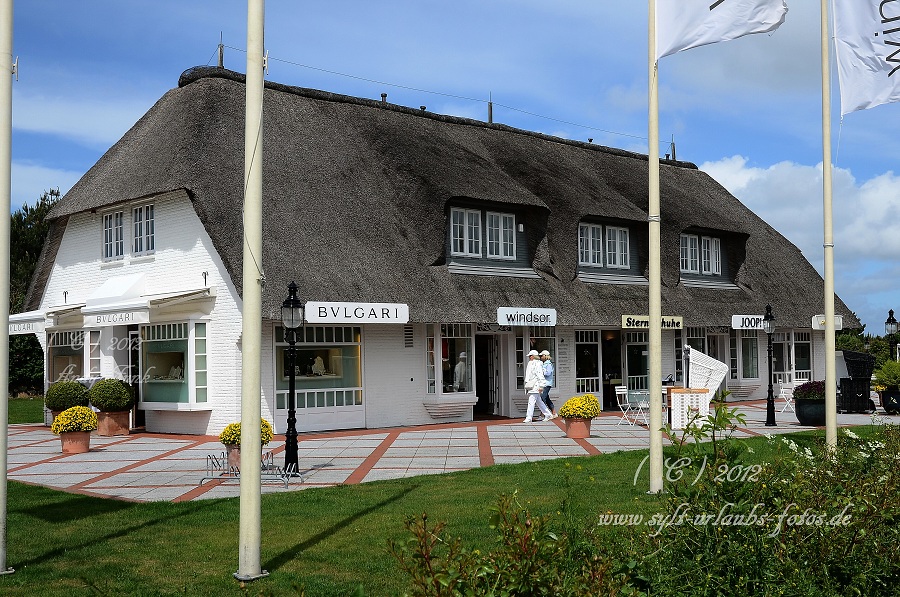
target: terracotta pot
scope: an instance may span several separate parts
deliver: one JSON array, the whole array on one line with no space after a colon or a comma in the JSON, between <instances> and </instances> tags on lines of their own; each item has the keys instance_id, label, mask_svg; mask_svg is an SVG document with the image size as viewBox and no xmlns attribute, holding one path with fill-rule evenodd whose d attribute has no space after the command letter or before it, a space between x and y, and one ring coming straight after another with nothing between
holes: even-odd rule
<instances>
[{"instance_id":1,"label":"terracotta pot","mask_svg":"<svg viewBox=\"0 0 900 597\"><path fill-rule=\"evenodd\" d=\"M591 419L587 418L565 418L566 432L567 437L575 439L582 439L590 437L590 431Z\"/></svg>"},{"instance_id":2,"label":"terracotta pot","mask_svg":"<svg viewBox=\"0 0 900 597\"><path fill-rule=\"evenodd\" d=\"M130 411L120 411L118 412L98 412L98 425L97 434L100 436L116 436L129 435L130 431Z\"/></svg>"},{"instance_id":3,"label":"terracotta pot","mask_svg":"<svg viewBox=\"0 0 900 597\"><path fill-rule=\"evenodd\" d=\"M241 454L240 445L225 445L226 451L227 461L229 468L236 469L240 469Z\"/></svg>"},{"instance_id":4,"label":"terracotta pot","mask_svg":"<svg viewBox=\"0 0 900 597\"><path fill-rule=\"evenodd\" d=\"M84 431L60 432L60 437L63 454L71 454L86 453L89 451L90 437L90 432Z\"/></svg>"}]
</instances>

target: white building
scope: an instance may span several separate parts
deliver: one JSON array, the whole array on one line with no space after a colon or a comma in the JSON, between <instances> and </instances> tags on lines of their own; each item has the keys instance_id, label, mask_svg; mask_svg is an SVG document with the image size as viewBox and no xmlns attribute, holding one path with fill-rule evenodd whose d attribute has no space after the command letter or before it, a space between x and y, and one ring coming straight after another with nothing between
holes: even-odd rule
<instances>
[{"instance_id":1,"label":"white building","mask_svg":"<svg viewBox=\"0 0 900 597\"><path fill-rule=\"evenodd\" d=\"M264 201L262 412L283 433L287 414L286 346L279 321L288 283L295 280L308 307L296 371L299 431L465 421L480 413L517 417L524 415L523 362L530 348L551 350L557 369L556 400L587 391L603 394L605 407L613 406L612 385L647 388L647 157L638 154L380 102L267 83L264 100ZM133 422L151 431L212 435L240 417L244 77L219 68L190 70L51 210L52 228L27 299L28 312L11 316L10 333L36 333L46 349L46 383L62 378L120 377L135 382L140 397ZM726 385L737 397L762 398L767 388L766 334L732 325L734 315L759 315L771 303L779 326L773 337L777 381L824 379L824 333L813 329L815 315L822 311L823 281L797 249L692 163L664 161L661 168L662 238L663 373L683 380L682 347L689 345L731 365ZM847 328L860 324L840 299L835 305Z\"/></svg>"}]
</instances>

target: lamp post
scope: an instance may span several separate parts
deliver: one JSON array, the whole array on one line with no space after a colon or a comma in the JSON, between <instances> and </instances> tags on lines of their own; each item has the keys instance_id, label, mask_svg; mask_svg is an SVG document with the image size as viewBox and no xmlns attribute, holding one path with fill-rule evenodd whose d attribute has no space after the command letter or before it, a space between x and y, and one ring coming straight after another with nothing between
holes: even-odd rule
<instances>
[{"instance_id":1,"label":"lamp post","mask_svg":"<svg viewBox=\"0 0 900 597\"><path fill-rule=\"evenodd\" d=\"M775 317L772 311L771 305L767 305L763 321L763 328L768 338L768 373L769 381L768 386L766 418L765 426L776 426L775 417L775 411L773 387L773 359L772 338L775 328Z\"/></svg>"},{"instance_id":2,"label":"lamp post","mask_svg":"<svg viewBox=\"0 0 900 597\"><path fill-rule=\"evenodd\" d=\"M295 368L296 351L295 347L297 330L302 324L303 318L303 306L301 301L297 296L297 285L293 280L288 286L289 294L283 303L281 309L281 317L284 328L284 336L289 346L288 351L288 369L289 387L287 428L285 434L285 458L284 471L288 474L296 474L298 470L298 446L296 425L295 394L296 373Z\"/></svg>"},{"instance_id":3,"label":"lamp post","mask_svg":"<svg viewBox=\"0 0 900 597\"><path fill-rule=\"evenodd\" d=\"M898 328L898 323L894 316L894 311L892 308L889 312L888 318L885 322L885 334L890 346L890 356L891 360L896 360L895 351L897 344L897 339L896 335Z\"/></svg>"}]
</instances>

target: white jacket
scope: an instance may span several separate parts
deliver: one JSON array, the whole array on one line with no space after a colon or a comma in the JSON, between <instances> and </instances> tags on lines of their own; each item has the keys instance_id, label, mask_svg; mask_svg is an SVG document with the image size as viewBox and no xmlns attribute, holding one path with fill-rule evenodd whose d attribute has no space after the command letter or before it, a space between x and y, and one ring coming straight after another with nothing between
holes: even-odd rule
<instances>
[{"instance_id":1,"label":"white jacket","mask_svg":"<svg viewBox=\"0 0 900 597\"><path fill-rule=\"evenodd\" d=\"M524 386L527 391L532 393L541 392L543 388L546 384L546 380L543 371L542 361L536 359L528 361L525 373Z\"/></svg>"}]
</instances>

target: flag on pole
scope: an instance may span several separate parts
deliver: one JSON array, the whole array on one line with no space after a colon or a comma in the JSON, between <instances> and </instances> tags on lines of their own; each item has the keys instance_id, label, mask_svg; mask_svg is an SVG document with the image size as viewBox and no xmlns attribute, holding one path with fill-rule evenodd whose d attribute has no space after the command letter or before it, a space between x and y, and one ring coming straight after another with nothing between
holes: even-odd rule
<instances>
[{"instance_id":1,"label":"flag on pole","mask_svg":"<svg viewBox=\"0 0 900 597\"><path fill-rule=\"evenodd\" d=\"M841 97L841 115L900 100L900 3L893 0L835 0L833 13L837 63Z\"/></svg>"},{"instance_id":2,"label":"flag on pole","mask_svg":"<svg viewBox=\"0 0 900 597\"><path fill-rule=\"evenodd\" d=\"M785 0L657 0L656 19L656 59L684 50L700 46L734 39L750 34L772 32L784 22L788 8Z\"/></svg>"}]
</instances>

